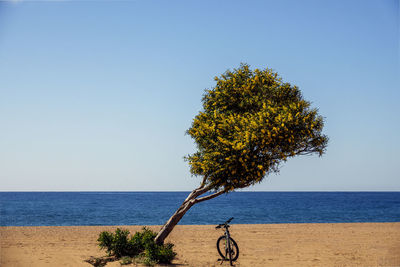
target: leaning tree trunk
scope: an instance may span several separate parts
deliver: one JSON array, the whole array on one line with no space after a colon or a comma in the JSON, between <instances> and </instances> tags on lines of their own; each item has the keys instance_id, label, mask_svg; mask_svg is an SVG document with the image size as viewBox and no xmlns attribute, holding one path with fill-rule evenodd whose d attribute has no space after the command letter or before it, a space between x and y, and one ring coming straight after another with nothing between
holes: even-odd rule
<instances>
[{"instance_id":1,"label":"leaning tree trunk","mask_svg":"<svg viewBox=\"0 0 400 267\"><path fill-rule=\"evenodd\" d=\"M200 187L192 191L178 209L163 226L155 238L155 242L158 244L163 244L164 241L173 229L178 223L184 215L194 204L207 200L211 199L226 192L226 191L222 190L206 196L198 198L197 197L211 190L211 186L200 186Z\"/></svg>"}]
</instances>

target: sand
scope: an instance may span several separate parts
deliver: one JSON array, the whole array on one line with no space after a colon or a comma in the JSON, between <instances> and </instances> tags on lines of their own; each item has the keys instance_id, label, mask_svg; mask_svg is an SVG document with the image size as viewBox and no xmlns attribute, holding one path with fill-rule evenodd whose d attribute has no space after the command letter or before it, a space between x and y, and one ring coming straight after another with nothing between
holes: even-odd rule
<instances>
[{"instance_id":1,"label":"sand","mask_svg":"<svg viewBox=\"0 0 400 267\"><path fill-rule=\"evenodd\" d=\"M230 228L232 236L238 243L240 251L240 256L234 266L400 266L400 223L350 223L348 224L274 224L234 225ZM93 266L83 261L91 256L98 257L106 255L96 246L96 240L100 232L104 230L115 230L117 226L69 226L67 227L0 227L0 240L1 244L0 259L0 266ZM167 239L176 245L177 258L173 263L177 266L229 266L227 262L220 265L215 243L218 237L222 234L222 230L215 230L214 225L204 225L194 226L178 225ZM141 226L121 226L133 232L139 230ZM121 266L119 262L112 262L105 266ZM158 230L161 226L150 226L154 230Z\"/></svg>"}]
</instances>

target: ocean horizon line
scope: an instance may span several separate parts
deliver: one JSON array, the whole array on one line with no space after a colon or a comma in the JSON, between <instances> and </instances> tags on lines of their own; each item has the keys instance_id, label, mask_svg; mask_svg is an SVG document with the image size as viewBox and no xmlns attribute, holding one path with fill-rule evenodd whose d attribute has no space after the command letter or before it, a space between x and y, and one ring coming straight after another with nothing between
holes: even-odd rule
<instances>
[{"instance_id":1,"label":"ocean horizon line","mask_svg":"<svg viewBox=\"0 0 400 267\"><path fill-rule=\"evenodd\" d=\"M262 223L235 223L233 222L229 224L237 226L242 225L297 225L320 224L400 224L400 221L378 221L380 222L373 221L351 222L331 222L285 222L279 223L281 222L276 222L268 223L270 222ZM162 226L165 224L105 224L92 224L90 225L0 225L0 227L41 227L131 227L131 226L135 227L148 226L153 227L158 226ZM190 227L195 226L209 226L216 225L216 223L189 224L183 224L179 223L175 226L186 226Z\"/></svg>"},{"instance_id":2,"label":"ocean horizon line","mask_svg":"<svg viewBox=\"0 0 400 267\"><path fill-rule=\"evenodd\" d=\"M78 193L129 193L129 192L136 193L179 193L190 192L193 190L0 190L0 193L20 193L18 192L25 193L50 193L54 192L55 193L59 192L61 193L65 192ZM260 191L262 190L247 190L245 191L234 191L228 193L258 193L256 192L265 193L316 193L320 192L323 193L330 193L328 192L337 193L347 193L345 192L354 193L358 193L356 192L365 193L381 192L386 193L400 193L400 190L276 190L270 191L266 190Z\"/></svg>"}]
</instances>

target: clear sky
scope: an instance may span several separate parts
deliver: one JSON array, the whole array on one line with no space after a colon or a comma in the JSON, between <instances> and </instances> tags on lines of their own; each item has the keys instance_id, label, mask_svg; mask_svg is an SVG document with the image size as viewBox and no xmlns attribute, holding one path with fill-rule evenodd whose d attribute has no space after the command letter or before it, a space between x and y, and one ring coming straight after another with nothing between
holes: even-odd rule
<instances>
[{"instance_id":1,"label":"clear sky","mask_svg":"<svg viewBox=\"0 0 400 267\"><path fill-rule=\"evenodd\" d=\"M244 62L255 68L273 68L284 80L299 86L305 98L313 103L326 119L325 133L331 138L327 152L322 158L311 156L293 159L284 164L279 175L272 175L249 190L269 191L360 190L400 190L399 157L400 146L399 27L399 4L398 0L266 1L156 1L148 0L126 1L89 0L83 1L8 1L0 0L0 191L17 190L127 190L131 191L190 190L198 186L200 178L190 177L189 168L183 157L195 150L194 142L184 133L201 107L201 99L204 89L214 86L213 77Z\"/></svg>"}]
</instances>

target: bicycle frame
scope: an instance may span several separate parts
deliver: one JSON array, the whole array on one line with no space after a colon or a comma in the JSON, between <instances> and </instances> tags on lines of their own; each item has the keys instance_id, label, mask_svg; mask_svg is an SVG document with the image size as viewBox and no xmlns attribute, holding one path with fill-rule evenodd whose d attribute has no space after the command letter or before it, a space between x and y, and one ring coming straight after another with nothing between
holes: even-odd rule
<instances>
[{"instance_id":1,"label":"bicycle frame","mask_svg":"<svg viewBox=\"0 0 400 267\"><path fill-rule=\"evenodd\" d=\"M225 229L226 243L226 247L229 248L230 251L230 241L229 243L230 239L229 226L226 226Z\"/></svg>"}]
</instances>

